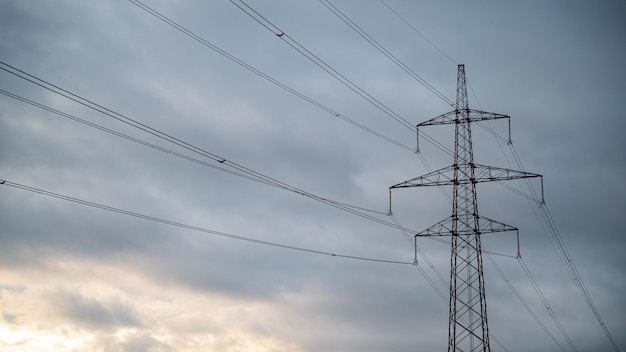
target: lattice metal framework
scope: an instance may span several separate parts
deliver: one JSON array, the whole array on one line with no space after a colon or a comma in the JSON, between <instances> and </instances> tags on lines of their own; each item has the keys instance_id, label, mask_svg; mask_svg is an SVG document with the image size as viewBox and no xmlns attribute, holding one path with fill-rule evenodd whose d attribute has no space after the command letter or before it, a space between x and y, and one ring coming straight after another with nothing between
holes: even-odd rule
<instances>
[{"instance_id":1,"label":"lattice metal framework","mask_svg":"<svg viewBox=\"0 0 626 352\"><path fill-rule=\"evenodd\" d=\"M416 234L416 238L420 236L451 236L451 260L448 351L490 351L482 257L481 234L494 232L517 231L516 228L479 215L477 202L476 183L535 177L542 175L476 164L473 159L471 123L475 122L499 119L511 119L506 115L469 109L464 65L458 65L458 74L455 110L418 124L417 129L423 126L455 124L454 165L402 182L390 188L398 188L453 185L452 215L421 232Z\"/></svg>"}]
</instances>

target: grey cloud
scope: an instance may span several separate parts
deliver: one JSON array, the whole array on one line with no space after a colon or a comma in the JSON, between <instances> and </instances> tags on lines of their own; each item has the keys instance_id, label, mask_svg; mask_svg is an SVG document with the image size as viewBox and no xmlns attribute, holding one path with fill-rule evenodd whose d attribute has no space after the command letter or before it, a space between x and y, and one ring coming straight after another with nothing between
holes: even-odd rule
<instances>
[{"instance_id":1,"label":"grey cloud","mask_svg":"<svg viewBox=\"0 0 626 352\"><path fill-rule=\"evenodd\" d=\"M10 1L0 4L0 53L3 61L219 155L316 194L386 212L388 186L427 172L415 155L369 135L252 74L146 14L130 3L64 1L53 4ZM506 4L490 1L474 4L389 1L400 13L454 59L466 64L468 76L484 110L512 115L513 141L528 171L544 174L548 206L610 330L623 346L623 323L615 308L623 306L623 241L619 221L626 197L619 184L624 171L621 100L624 94L624 25L619 6L609 3L550 3ZM161 289L170 287L276 306L278 327L258 327L258 333L292 341L304 351L434 350L446 346L447 307L414 267L389 267L242 243L51 200L0 185L0 263L9 270L48 270L47 263L65 258L91 261L141 275ZM371 257L412 260L413 248L399 232L291 193L280 191L150 150L0 96L0 177L80 198L188 224L303 247ZM228 2L145 2L254 66L345 115L412 147L416 137L328 76ZM446 112L451 108L403 73L316 2L263 3L253 5L292 36L414 124ZM479 200L485 215L521 228L523 255L580 349L610 350L609 344L564 269L527 202L497 185L480 187ZM377 1L359 3L338 1L336 5L442 92L453 97L457 67L399 21ZM140 313L120 302L103 301L63 291L57 295L59 313L100 331L108 326L144 327L127 341L104 339L98 342L112 350L171 349L145 326ZM493 268L487 267L489 314L494 334L510 349L549 351L557 348L526 314ZM394 213L402 224L418 231L449 215L450 205L436 189L394 191ZM1 72L0 87L110 128L165 146L164 142ZM496 260L553 332L557 332L514 259ZM508 167L493 138L476 129L476 158L482 163ZM427 240L419 243L447 282L450 248ZM425 143L422 155L435 168L451 164L453 159ZM452 131L443 127L424 131L451 146ZM214 326L224 349L238 342ZM447 289L420 258L420 263L447 296ZM509 243L486 239L485 243L506 249ZM506 125L494 124L496 131L506 131ZM480 108L471 94L470 106Z\"/></svg>"},{"instance_id":2,"label":"grey cloud","mask_svg":"<svg viewBox=\"0 0 626 352\"><path fill-rule=\"evenodd\" d=\"M86 297L78 293L59 291L48 296L50 303L56 308L60 316L64 317L70 321L77 323L78 326L86 326L97 330L114 331L117 329L127 327L139 327L143 326L141 319L133 307L118 301L111 301L103 302L94 298Z\"/></svg>"}]
</instances>

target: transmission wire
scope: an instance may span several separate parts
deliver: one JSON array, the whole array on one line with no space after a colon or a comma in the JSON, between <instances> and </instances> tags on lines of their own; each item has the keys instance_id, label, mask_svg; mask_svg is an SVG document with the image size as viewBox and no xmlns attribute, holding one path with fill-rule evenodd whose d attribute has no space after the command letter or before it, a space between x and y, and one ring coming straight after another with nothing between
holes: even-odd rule
<instances>
[{"instance_id":1,"label":"transmission wire","mask_svg":"<svg viewBox=\"0 0 626 352\"><path fill-rule=\"evenodd\" d=\"M353 21L343 12L334 5L328 0L318 0L323 5L369 43L385 56L409 75L425 87L448 105L454 106L454 102L421 77L413 70L373 38L364 30ZM422 131L417 130L417 133L445 152L449 152L450 150L442 144L427 135ZM452 153L447 154L452 155Z\"/></svg>"},{"instance_id":2,"label":"transmission wire","mask_svg":"<svg viewBox=\"0 0 626 352\"><path fill-rule=\"evenodd\" d=\"M538 221L542 226L544 231L565 267L568 273L581 292L586 302L611 344L614 350L619 352L620 350L604 321L579 273L556 224L549 210L542 197L540 202L538 195L529 179L525 179L526 185L531 194L530 196L523 192L515 189L509 186L504 186L516 193L539 205L541 219L537 214L532 205L531 207ZM514 145L509 140L507 143L517 166L521 171L525 172L525 169ZM503 139L496 134L492 133L496 138L497 143L510 168L511 163L499 142ZM518 179L517 183L521 185L522 181ZM477 101L479 100L474 92ZM483 124L479 124L483 127L486 128ZM490 121L487 121L488 126Z\"/></svg>"},{"instance_id":3,"label":"transmission wire","mask_svg":"<svg viewBox=\"0 0 626 352\"><path fill-rule=\"evenodd\" d=\"M564 352L565 350L534 312L525 300L515 288L495 261L491 255L487 253L487 257L498 273L508 286L522 305L535 321L539 325L546 335L548 335L555 344Z\"/></svg>"},{"instance_id":4,"label":"transmission wire","mask_svg":"<svg viewBox=\"0 0 626 352\"><path fill-rule=\"evenodd\" d=\"M604 332L615 351L619 352L620 349L607 327L584 282L566 246L563 238L548 208L547 204L543 204L539 209L544 221L540 223L547 228L553 239L553 245L556 244L557 252L571 277L582 294L588 306L594 315L598 323ZM510 147L516 162L521 170L525 170L524 169L518 154L512 144ZM531 183L527 183L528 188L530 189L533 195L537 195Z\"/></svg>"},{"instance_id":5,"label":"transmission wire","mask_svg":"<svg viewBox=\"0 0 626 352\"><path fill-rule=\"evenodd\" d=\"M229 0L232 3L268 30L319 67L369 102L377 108L413 132L417 134L417 128L401 116L379 101L343 75L287 34L249 5L242 0L237 1L243 5L239 5L235 0ZM431 137L422 132L421 135L429 142L449 155L454 155L451 150Z\"/></svg>"},{"instance_id":6,"label":"transmission wire","mask_svg":"<svg viewBox=\"0 0 626 352\"><path fill-rule=\"evenodd\" d=\"M550 306L542 291L531 272L521 257L515 257L522 266L524 272L534 288L536 293L548 311L552 319L569 346L574 351L578 351L554 311ZM494 131L491 127L490 120L485 123L478 122L479 126L494 136L497 144L505 159L511 168L510 163L502 147L501 142L503 141L513 149L512 140L506 140ZM526 182L531 191L532 195L528 195L522 191L517 190L503 182L497 182L506 188L520 195L528 200L540 205L544 202L542 198L539 202L536 192L532 189L532 185L527 178ZM562 350L564 349L553 336L545 327L524 302L523 305L540 326L557 345ZM488 258L505 281L511 288L518 299L521 297L511 285L499 267L495 265L495 261L488 255ZM468 82L468 84L481 110L482 107L474 90ZM526 172L519 162L517 166L524 172ZM519 179L517 183L522 183Z\"/></svg>"},{"instance_id":7,"label":"transmission wire","mask_svg":"<svg viewBox=\"0 0 626 352\"><path fill-rule=\"evenodd\" d=\"M220 231L213 230L164 219L122 209L80 199L17 183L7 180L0 180L0 185L4 185L23 190L90 207L159 223L214 235L257 244L298 251L321 255L357 260L391 264L413 265L413 262L399 261L374 258L350 255L342 254L283 244L281 243L256 239L252 237L236 235Z\"/></svg>"},{"instance_id":8,"label":"transmission wire","mask_svg":"<svg viewBox=\"0 0 626 352\"><path fill-rule=\"evenodd\" d=\"M410 147L368 127L324 105L270 76L240 59L211 43L188 29L148 6L137 0L128 0L133 4L153 16L177 30L206 47L212 50L237 64L264 79L294 95L334 116L347 122L354 126L404 149L414 152L414 148Z\"/></svg>"},{"instance_id":9,"label":"transmission wire","mask_svg":"<svg viewBox=\"0 0 626 352\"><path fill-rule=\"evenodd\" d=\"M416 33L422 38L426 41L444 56L449 60L456 65L458 65L458 63L448 55L436 45L425 36L406 20L396 11L387 4L384 0L380 0L382 4L386 7L394 14L403 22L407 25Z\"/></svg>"},{"instance_id":10,"label":"transmission wire","mask_svg":"<svg viewBox=\"0 0 626 352\"><path fill-rule=\"evenodd\" d=\"M524 192L503 184L506 188L539 205L540 212L542 220L538 217L532 206L531 207L540 224L544 227L544 231L548 236L552 245L566 268L569 275L576 284L593 314L606 335L614 350L619 352L620 350L604 321L579 273L560 233L549 211L548 205L544 202L543 197L539 198L531 182L525 178L526 185L531 194L530 196ZM492 130L488 121L487 125L480 123L478 124L494 136L501 151L510 167L512 166L509 159L501 146L500 141L504 141L508 145L517 166L522 172L526 172L524 167L514 145L510 141L507 141ZM478 98L472 87L472 92L478 102ZM518 183L521 185L522 181L518 179ZM546 227L549 231L545 231Z\"/></svg>"},{"instance_id":11,"label":"transmission wire","mask_svg":"<svg viewBox=\"0 0 626 352\"><path fill-rule=\"evenodd\" d=\"M12 66L0 61L0 65L0 69L19 77L50 91L110 117L162 139L168 142L172 143L224 165L234 169L249 176L274 185L274 187L278 188L298 194L356 215L375 222L394 228L397 226L391 222L373 216L358 210L353 206L316 195L293 186L261 173L253 170L186 142L137 121L68 91L27 73ZM382 214L382 212L374 210L370 212ZM1 67L3 65L9 68Z\"/></svg>"},{"instance_id":12,"label":"transmission wire","mask_svg":"<svg viewBox=\"0 0 626 352\"><path fill-rule=\"evenodd\" d=\"M389 59L418 82L450 106L454 106L454 102L426 81L414 71L400 60L393 54L372 37L352 20L343 12L334 5L328 0L319 0L319 2L327 8L347 25Z\"/></svg>"},{"instance_id":13,"label":"transmission wire","mask_svg":"<svg viewBox=\"0 0 626 352\"><path fill-rule=\"evenodd\" d=\"M565 338L568 344L573 351L577 351L577 350L570 338L557 317L555 311L551 308L544 295L531 273L524 261L521 257L518 260L524 272L531 283L531 284L540 298L545 307L548 311L553 320L561 333Z\"/></svg>"},{"instance_id":14,"label":"transmission wire","mask_svg":"<svg viewBox=\"0 0 626 352\"><path fill-rule=\"evenodd\" d=\"M80 118L55 109L1 89L0 90L0 94L4 95L58 115L74 121L102 131L148 147L201 165L211 168L256 182L258 182L273 187L277 187L276 185L226 168L211 164L205 161L194 158L174 151L145 141L99 125Z\"/></svg>"},{"instance_id":15,"label":"transmission wire","mask_svg":"<svg viewBox=\"0 0 626 352\"><path fill-rule=\"evenodd\" d=\"M260 24L269 31L282 40L298 52L350 89L369 102L377 108L411 131L416 133L416 127L401 116L373 97L368 93L329 65L282 30L275 25L253 8L242 0L237 1L243 5L240 5L234 0L229 1Z\"/></svg>"}]
</instances>

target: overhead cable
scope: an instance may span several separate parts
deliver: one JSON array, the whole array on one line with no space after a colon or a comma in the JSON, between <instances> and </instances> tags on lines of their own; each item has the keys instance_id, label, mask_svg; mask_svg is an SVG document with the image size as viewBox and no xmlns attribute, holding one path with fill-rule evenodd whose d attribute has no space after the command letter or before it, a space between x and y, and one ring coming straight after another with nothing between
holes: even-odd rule
<instances>
[{"instance_id":1,"label":"overhead cable","mask_svg":"<svg viewBox=\"0 0 626 352\"><path fill-rule=\"evenodd\" d=\"M451 106L456 104L450 99L425 80L388 50L372 37L345 14L328 0L319 0L319 2L327 8L347 25L385 56L422 85L447 104Z\"/></svg>"},{"instance_id":2,"label":"overhead cable","mask_svg":"<svg viewBox=\"0 0 626 352\"><path fill-rule=\"evenodd\" d=\"M242 236L186 224L122 209L80 199L21 184L6 180L0 180L0 185L7 186L39 194L71 202L90 207L159 223L227 238L269 246L314 254L357 260L366 261L389 264L413 265L413 262L390 260L350 255L318 250L262 240L247 236Z\"/></svg>"},{"instance_id":3,"label":"overhead cable","mask_svg":"<svg viewBox=\"0 0 626 352\"><path fill-rule=\"evenodd\" d=\"M524 308L531 316L549 338L559 347L561 351L565 352L566 350L564 348L556 339L539 318L534 312L524 298L520 294L497 264L491 255L487 253L486 255L488 259L494 267L500 276L505 282L509 288L520 302Z\"/></svg>"},{"instance_id":4,"label":"overhead cable","mask_svg":"<svg viewBox=\"0 0 626 352\"><path fill-rule=\"evenodd\" d=\"M548 205L538 199L543 199L543 196L539 198L535 189L529 180L525 180L526 186L530 193L530 195L518 190L506 187L513 191L528 199L534 214L544 230L544 232L550 241L570 276L575 283L610 343L614 351L619 352L620 349L605 323L582 278L572 258L561 234L549 210ZM525 172L525 169L515 147L512 143L507 143L516 165L519 170ZM509 166L512 164L501 146L500 148ZM536 213L534 205L539 205L539 215ZM496 138L499 146L501 142ZM518 180L521 186L521 180Z\"/></svg>"},{"instance_id":5,"label":"overhead cable","mask_svg":"<svg viewBox=\"0 0 626 352\"><path fill-rule=\"evenodd\" d=\"M396 11L387 4L384 0L380 0L382 4L386 7L394 14L403 22L407 25L416 33L422 38L425 40L432 46L449 60L456 66L459 64L441 49L431 41L406 20Z\"/></svg>"},{"instance_id":6,"label":"overhead cable","mask_svg":"<svg viewBox=\"0 0 626 352\"><path fill-rule=\"evenodd\" d=\"M300 98L325 111L365 131L404 149L415 152L415 149L382 134L349 118L318 102L273 78L236 57L211 43L205 39L138 0L128 0L133 4L160 20L205 46L261 77ZM433 138L421 131L419 131L422 138L436 147L449 155L454 154L451 150ZM404 126L412 130L417 130L409 122L405 120ZM396 114L392 112L385 112L388 114ZM241 9L244 10L239 5L235 4Z\"/></svg>"},{"instance_id":7,"label":"overhead cable","mask_svg":"<svg viewBox=\"0 0 626 352\"><path fill-rule=\"evenodd\" d=\"M62 96L114 119L129 125L175 145L219 163L222 166L226 166L235 170L239 173L245 174L260 181L260 183L271 184L276 188L282 189L320 202L361 217L394 228L398 228L395 224L364 212L365 208L354 206L319 196L283 182L234 162L163 132L122 114L116 112L48 82L5 63L0 61L0 69L39 86L54 93ZM370 213L384 214L383 212L375 210L366 210Z\"/></svg>"},{"instance_id":8,"label":"overhead cable","mask_svg":"<svg viewBox=\"0 0 626 352\"><path fill-rule=\"evenodd\" d=\"M393 144L401 148L414 152L415 149L393 139L362 124L324 105L270 76L233 55L220 48L193 32L148 6L137 0L128 0L133 4L153 16L177 30L206 47L212 50L237 64L260 77L313 105L332 115L361 129L375 136Z\"/></svg>"},{"instance_id":9,"label":"overhead cable","mask_svg":"<svg viewBox=\"0 0 626 352\"><path fill-rule=\"evenodd\" d=\"M572 351L578 351L567 333L563 327L554 310L548 303L542 291L522 258L520 257L518 260L524 272L531 283L537 294L540 298L546 309L549 313L561 333L565 338Z\"/></svg>"},{"instance_id":10,"label":"overhead cable","mask_svg":"<svg viewBox=\"0 0 626 352\"><path fill-rule=\"evenodd\" d=\"M302 45L279 28L253 8L242 0L229 0L236 6L272 33L326 72L380 110L411 131L416 133L416 127L411 123L375 98L361 88L329 65L323 60Z\"/></svg>"},{"instance_id":11,"label":"overhead cable","mask_svg":"<svg viewBox=\"0 0 626 352\"><path fill-rule=\"evenodd\" d=\"M328 0L320 0L318 1L328 9L352 29L380 52L413 78L446 103L447 105L454 106L454 102L421 77L413 70L373 38L364 30L353 21L343 12L335 6ZM423 131L417 130L416 132L431 143L450 155L452 155L451 151L445 146L424 133Z\"/></svg>"},{"instance_id":12,"label":"overhead cable","mask_svg":"<svg viewBox=\"0 0 626 352\"><path fill-rule=\"evenodd\" d=\"M258 182L269 186L276 187L274 184L252 177L248 175L231 170L226 168L211 164L205 161L153 144L105 127L66 113L45 105L36 102L4 90L0 89L0 94L4 95L23 102L47 111L66 118L85 125L119 137L171 155L208 167L256 182Z\"/></svg>"},{"instance_id":13,"label":"overhead cable","mask_svg":"<svg viewBox=\"0 0 626 352\"><path fill-rule=\"evenodd\" d=\"M610 343L614 351L619 352L620 349L605 323L582 278L558 228L551 214L547 204L542 204L539 208L539 212L543 220L539 222L547 229L546 234L550 234L549 238L556 250L561 260L570 276L578 288L597 321ZM524 169L518 154L513 145L510 146L515 161L520 169ZM531 184L526 183L533 196L536 196L536 192Z\"/></svg>"},{"instance_id":14,"label":"overhead cable","mask_svg":"<svg viewBox=\"0 0 626 352\"><path fill-rule=\"evenodd\" d=\"M418 133L416 126L412 124L403 117L372 96L350 80L329 65L323 60L313 53L275 25L253 8L242 0L229 0L232 3L276 36L330 75L363 98L378 109L414 133ZM449 155L453 156L453 152L448 148L423 132L419 131L419 133L424 139Z\"/></svg>"}]
</instances>

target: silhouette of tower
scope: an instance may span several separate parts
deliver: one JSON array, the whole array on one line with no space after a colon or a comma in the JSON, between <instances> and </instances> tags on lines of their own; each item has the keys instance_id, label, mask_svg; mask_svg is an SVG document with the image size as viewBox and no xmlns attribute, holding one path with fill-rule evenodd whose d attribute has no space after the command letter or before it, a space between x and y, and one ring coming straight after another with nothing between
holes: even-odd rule
<instances>
[{"instance_id":1,"label":"silhouette of tower","mask_svg":"<svg viewBox=\"0 0 626 352\"><path fill-rule=\"evenodd\" d=\"M494 232L517 231L517 228L505 224L479 215L476 192L476 183L538 177L542 175L476 164L473 159L471 123L505 118L510 119L507 115L469 109L464 65L458 65L458 74L455 110L418 124L417 129L422 126L455 124L454 164L446 167L395 185L389 188L401 188L431 186L453 186L452 215L414 236L451 236L451 266L450 279L448 351L490 351L481 242L481 234Z\"/></svg>"}]
</instances>

